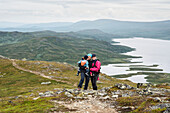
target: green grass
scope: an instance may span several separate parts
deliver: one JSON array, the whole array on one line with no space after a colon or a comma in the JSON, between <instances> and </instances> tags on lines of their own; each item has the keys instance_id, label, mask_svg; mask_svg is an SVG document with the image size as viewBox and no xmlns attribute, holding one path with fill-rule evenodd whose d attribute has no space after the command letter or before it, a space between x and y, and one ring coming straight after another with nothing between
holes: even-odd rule
<instances>
[{"instance_id":1,"label":"green grass","mask_svg":"<svg viewBox=\"0 0 170 113\"><path fill-rule=\"evenodd\" d=\"M139 105L144 101L146 100L142 97L136 96L134 97L121 97L116 100L117 101L119 106L135 106Z\"/></svg>"},{"instance_id":2,"label":"green grass","mask_svg":"<svg viewBox=\"0 0 170 113\"><path fill-rule=\"evenodd\" d=\"M11 103L7 101L6 101L2 103L0 103L0 112L3 113L34 113L32 112L37 113L43 112L44 113L49 111L51 107L52 109L54 106L54 104L48 100L50 100L50 98L39 98L41 99L33 100L29 99L17 100L12 100L12 103Z\"/></svg>"}]
</instances>

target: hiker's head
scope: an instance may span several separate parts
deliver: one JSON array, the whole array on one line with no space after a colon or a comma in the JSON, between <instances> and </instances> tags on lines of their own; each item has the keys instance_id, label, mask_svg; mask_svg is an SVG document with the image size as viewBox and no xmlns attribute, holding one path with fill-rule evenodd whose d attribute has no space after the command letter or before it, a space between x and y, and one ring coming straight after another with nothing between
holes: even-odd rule
<instances>
[{"instance_id":1,"label":"hiker's head","mask_svg":"<svg viewBox=\"0 0 170 113\"><path fill-rule=\"evenodd\" d=\"M87 60L88 58L88 56L86 54L84 57L84 60Z\"/></svg>"},{"instance_id":2,"label":"hiker's head","mask_svg":"<svg viewBox=\"0 0 170 113\"><path fill-rule=\"evenodd\" d=\"M92 56L92 54L88 54L87 56L88 56L87 60L91 60Z\"/></svg>"},{"instance_id":3,"label":"hiker's head","mask_svg":"<svg viewBox=\"0 0 170 113\"><path fill-rule=\"evenodd\" d=\"M92 60L96 60L97 59L96 54L92 54Z\"/></svg>"}]
</instances>

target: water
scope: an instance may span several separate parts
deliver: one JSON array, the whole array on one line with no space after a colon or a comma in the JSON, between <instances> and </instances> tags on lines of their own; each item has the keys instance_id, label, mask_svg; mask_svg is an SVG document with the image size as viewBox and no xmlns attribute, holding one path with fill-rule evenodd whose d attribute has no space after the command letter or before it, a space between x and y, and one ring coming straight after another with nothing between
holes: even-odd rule
<instances>
[{"instance_id":1,"label":"water","mask_svg":"<svg viewBox=\"0 0 170 113\"><path fill-rule=\"evenodd\" d=\"M146 81L148 80L144 78L148 76L149 75L134 75L136 76L132 76L127 78L118 78L124 80L129 80L135 83L149 83Z\"/></svg>"},{"instance_id":2,"label":"water","mask_svg":"<svg viewBox=\"0 0 170 113\"><path fill-rule=\"evenodd\" d=\"M156 64L160 66L156 67L150 67L153 68L163 69L162 73L163 72L170 73L170 41L168 40L163 40L146 38L142 38L134 37L136 38L118 39L114 39L114 41L119 42L121 42L117 44L121 45L130 46L128 47L136 48L136 51L131 51L133 52L124 53L127 55L138 56L142 56L142 58L135 58L130 60L133 62L142 62L144 63L126 64L110 64L106 66L102 66L101 72L102 72L108 75L115 75L122 74L135 73L140 71L125 71L129 69L129 67L115 67L118 66L140 65L151 65ZM141 77L139 76L141 75L137 76L135 77Z\"/></svg>"}]
</instances>

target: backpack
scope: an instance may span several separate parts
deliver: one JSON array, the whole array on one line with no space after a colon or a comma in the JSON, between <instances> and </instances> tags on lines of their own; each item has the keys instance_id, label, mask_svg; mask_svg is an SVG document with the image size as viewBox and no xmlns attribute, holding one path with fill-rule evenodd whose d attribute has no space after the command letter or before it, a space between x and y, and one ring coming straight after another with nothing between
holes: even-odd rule
<instances>
[{"instance_id":1,"label":"backpack","mask_svg":"<svg viewBox=\"0 0 170 113\"><path fill-rule=\"evenodd\" d=\"M96 67L97 69L96 62L101 60L98 59L94 61L94 66L93 64L92 68L95 67ZM95 73L98 74L100 73L101 65L100 68L98 72Z\"/></svg>"},{"instance_id":2,"label":"backpack","mask_svg":"<svg viewBox=\"0 0 170 113\"><path fill-rule=\"evenodd\" d=\"M78 68L79 66L81 70L85 70L86 66L83 66L87 63L82 61L78 64Z\"/></svg>"}]
</instances>

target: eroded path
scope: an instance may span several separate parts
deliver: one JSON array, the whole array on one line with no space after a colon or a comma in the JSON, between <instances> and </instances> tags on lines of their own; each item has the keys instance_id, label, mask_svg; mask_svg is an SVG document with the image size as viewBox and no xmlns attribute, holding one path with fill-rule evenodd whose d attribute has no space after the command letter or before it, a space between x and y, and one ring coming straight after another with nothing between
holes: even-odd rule
<instances>
[{"instance_id":1,"label":"eroded path","mask_svg":"<svg viewBox=\"0 0 170 113\"><path fill-rule=\"evenodd\" d=\"M70 82L61 80L55 79L49 76L47 76L44 74L39 72L26 69L25 69L21 67L17 64L15 59L9 59L12 61L12 65L16 68L23 71L29 72L33 74L35 74L48 79L58 81L56 82L61 82L69 84L72 84Z\"/></svg>"},{"instance_id":2,"label":"eroded path","mask_svg":"<svg viewBox=\"0 0 170 113\"><path fill-rule=\"evenodd\" d=\"M92 98L88 98L88 100L84 100L76 102L71 103L67 103L59 102L59 104L61 104L65 106L70 109L76 109L76 111L72 111L71 113L76 113L74 112L79 113L116 113L118 112L114 109L113 109L109 107L111 106L106 103L102 102L95 98L91 97Z\"/></svg>"}]
</instances>

